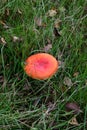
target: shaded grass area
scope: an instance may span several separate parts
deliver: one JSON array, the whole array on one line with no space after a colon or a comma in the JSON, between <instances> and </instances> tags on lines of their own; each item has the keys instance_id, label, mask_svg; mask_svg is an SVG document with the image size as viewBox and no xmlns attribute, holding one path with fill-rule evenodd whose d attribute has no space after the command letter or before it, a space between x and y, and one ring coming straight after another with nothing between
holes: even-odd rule
<instances>
[{"instance_id":1,"label":"shaded grass area","mask_svg":"<svg viewBox=\"0 0 87 130\"><path fill-rule=\"evenodd\" d=\"M70 129L77 130L87 130L87 103L87 53L86 55L87 47L87 42L86 38L87 36L86 29L87 17L86 12L87 2L84 0L75 1L69 0L62 0L64 1L53 0L47 1L49 0L36 0L38 1L33 0L27 1L29 0L8 0L6 1L2 0L0 6L0 37L5 39L6 43L7 44L3 44L0 40L0 47L1 51L0 60L0 130L15 130L20 129L20 130L24 129L39 130L72 130ZM42 48L47 45L47 39L50 39L52 43L52 49L48 52L64 63L64 66L58 70L58 72L52 78L45 81L38 81L26 76L23 69L22 64L29 55L39 52L43 52ZM80 107L83 112L77 115L77 119L80 125L70 125L69 122L73 115L72 113L67 113L65 108L65 104L69 101L70 102L77 102L80 106ZM60 31L61 35L54 36L54 21L58 18L62 21L60 26L58 29L58 34ZM47 26L42 27L38 27L35 22L35 17L41 17L43 24ZM64 77L69 77L72 81L73 85L69 87L64 84ZM56 9L58 14L53 17L47 16L47 12L52 9ZM20 41L13 42L14 35L23 39ZM73 76L76 72L80 73L76 76ZM8 25L7 29L4 25Z\"/></svg>"}]
</instances>

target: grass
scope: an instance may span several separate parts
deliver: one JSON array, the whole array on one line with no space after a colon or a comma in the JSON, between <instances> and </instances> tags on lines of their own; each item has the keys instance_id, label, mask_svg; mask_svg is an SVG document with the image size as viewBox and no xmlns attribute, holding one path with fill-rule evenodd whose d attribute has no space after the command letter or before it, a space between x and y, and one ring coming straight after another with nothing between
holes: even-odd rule
<instances>
[{"instance_id":1,"label":"grass","mask_svg":"<svg viewBox=\"0 0 87 130\"><path fill-rule=\"evenodd\" d=\"M87 26L86 25L87 21L86 20L87 16L86 12L87 2L86 0L73 1L65 0L61 1L57 0L28 0L1 0L0 7L0 37L5 39L6 43L5 45L1 40L0 43L1 54L0 57L0 130L61 130L86 130L87 128L87 53L87 38L86 40L87 35L86 30ZM22 64L29 55L39 52L43 52L42 48L47 45L47 39L50 39L52 43L52 49L48 52L64 63L64 64L52 78L44 81L40 81L32 79L25 74L23 69ZM67 113L64 105L68 102L77 102L83 112L76 115L76 118L79 124L79 125L69 124L70 119L73 117L73 113ZM59 18L62 21L58 31L62 33L59 37L58 33L55 37L53 33L54 27L54 21ZM34 21L35 17L41 18L44 25L45 23L47 27L38 27ZM64 78L67 77L72 80L73 86L68 87L68 86L64 84ZM48 17L47 12L52 9L56 9L58 13L53 17ZM12 37L16 36L24 40L13 42ZM4 22L8 28L4 27ZM78 72L77 76L73 75Z\"/></svg>"}]
</instances>

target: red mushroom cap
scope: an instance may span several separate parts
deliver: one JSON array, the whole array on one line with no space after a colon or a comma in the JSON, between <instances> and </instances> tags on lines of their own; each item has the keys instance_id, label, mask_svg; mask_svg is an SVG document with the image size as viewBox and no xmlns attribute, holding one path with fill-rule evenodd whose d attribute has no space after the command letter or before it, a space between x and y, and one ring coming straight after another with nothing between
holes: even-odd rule
<instances>
[{"instance_id":1,"label":"red mushroom cap","mask_svg":"<svg viewBox=\"0 0 87 130\"><path fill-rule=\"evenodd\" d=\"M56 70L57 72L58 66L58 62L52 55L45 53L37 53L39 54L35 54L31 56L26 59L24 69L27 75L35 79L39 79L42 80L46 79L50 77L54 74L55 74Z\"/></svg>"}]
</instances>

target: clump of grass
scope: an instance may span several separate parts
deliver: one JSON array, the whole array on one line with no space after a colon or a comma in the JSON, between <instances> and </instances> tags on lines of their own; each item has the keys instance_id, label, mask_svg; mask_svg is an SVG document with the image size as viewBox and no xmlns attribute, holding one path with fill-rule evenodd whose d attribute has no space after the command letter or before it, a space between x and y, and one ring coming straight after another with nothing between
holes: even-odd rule
<instances>
[{"instance_id":1,"label":"clump of grass","mask_svg":"<svg viewBox=\"0 0 87 130\"><path fill-rule=\"evenodd\" d=\"M58 130L69 129L78 130L82 129L87 130L87 121L86 117L87 111L87 104L86 106L87 98L86 94L87 88L87 56L86 52L87 48L86 41L87 43L86 36L86 18L87 16L85 12L86 8L86 0L72 1L72 2L64 0L60 2L61 1L57 1L37 0L38 1L30 0L31 1L25 0L6 0L1 2L0 7L0 38L3 37L6 41L5 46L1 40L0 43L0 47L1 51L0 60L0 129L3 130L29 129L32 130ZM40 81L34 80L26 76L21 65L21 64L28 56L32 54L40 51L47 43L47 38L51 39L52 48L49 52L53 55L58 59L60 53L61 55L60 59L64 64L64 66L58 70L57 74L50 79L44 81ZM73 117L72 113L67 115L65 108L65 104L68 102L75 102L79 103L80 107L83 112L77 115L77 119L79 123L77 126L69 124L69 120ZM57 31L62 34L54 36L53 29L54 31L54 22L58 17L62 22L61 26L60 26ZM46 26L42 27L38 27L35 23L35 17L39 17ZM52 9L56 9L58 13L53 17L47 17L47 12ZM72 80L73 86L68 86L64 84L64 77L68 77ZM20 37L24 40L14 42L12 39L15 36ZM74 76L77 71L79 75Z\"/></svg>"}]
</instances>

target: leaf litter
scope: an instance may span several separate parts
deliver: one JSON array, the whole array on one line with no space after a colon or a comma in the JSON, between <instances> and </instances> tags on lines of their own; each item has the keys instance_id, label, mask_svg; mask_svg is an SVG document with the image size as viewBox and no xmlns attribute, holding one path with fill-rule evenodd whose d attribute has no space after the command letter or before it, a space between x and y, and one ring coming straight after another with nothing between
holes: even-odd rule
<instances>
[{"instance_id":1,"label":"leaf litter","mask_svg":"<svg viewBox=\"0 0 87 130\"><path fill-rule=\"evenodd\" d=\"M40 27L42 26L42 18L40 17L35 17L35 19L34 20L36 25Z\"/></svg>"},{"instance_id":2,"label":"leaf litter","mask_svg":"<svg viewBox=\"0 0 87 130\"><path fill-rule=\"evenodd\" d=\"M52 49L52 42L48 37L46 41L47 41L47 44L45 45L44 46L41 50L42 50L47 53L48 52Z\"/></svg>"},{"instance_id":3,"label":"leaf litter","mask_svg":"<svg viewBox=\"0 0 87 130\"><path fill-rule=\"evenodd\" d=\"M79 126L79 124L76 118L76 116L72 117L68 123L75 126Z\"/></svg>"},{"instance_id":4,"label":"leaf litter","mask_svg":"<svg viewBox=\"0 0 87 130\"><path fill-rule=\"evenodd\" d=\"M4 82L4 78L1 74L0 76L0 83L3 83Z\"/></svg>"},{"instance_id":5,"label":"leaf litter","mask_svg":"<svg viewBox=\"0 0 87 130\"><path fill-rule=\"evenodd\" d=\"M42 22L42 17L35 17L34 20L35 24L39 27L46 27L46 24Z\"/></svg>"},{"instance_id":6,"label":"leaf litter","mask_svg":"<svg viewBox=\"0 0 87 130\"><path fill-rule=\"evenodd\" d=\"M64 82L63 82L66 86L70 87L74 85L73 84L70 78L68 77L64 77Z\"/></svg>"},{"instance_id":7,"label":"leaf litter","mask_svg":"<svg viewBox=\"0 0 87 130\"><path fill-rule=\"evenodd\" d=\"M10 15L10 11L9 8L6 8L5 11L5 16L9 16Z\"/></svg>"},{"instance_id":8,"label":"leaf litter","mask_svg":"<svg viewBox=\"0 0 87 130\"><path fill-rule=\"evenodd\" d=\"M46 52L47 52L52 48L52 44L47 44L49 45L47 45L42 49Z\"/></svg>"},{"instance_id":9,"label":"leaf litter","mask_svg":"<svg viewBox=\"0 0 87 130\"><path fill-rule=\"evenodd\" d=\"M77 77L79 74L79 72L76 72L72 75L75 77Z\"/></svg>"},{"instance_id":10,"label":"leaf litter","mask_svg":"<svg viewBox=\"0 0 87 130\"><path fill-rule=\"evenodd\" d=\"M4 29L9 29L11 27L9 26L2 20L0 20L0 24L2 25Z\"/></svg>"},{"instance_id":11,"label":"leaf litter","mask_svg":"<svg viewBox=\"0 0 87 130\"><path fill-rule=\"evenodd\" d=\"M13 35L12 40L15 44L17 42L22 42L23 40L23 38L15 36L14 37Z\"/></svg>"},{"instance_id":12,"label":"leaf litter","mask_svg":"<svg viewBox=\"0 0 87 130\"><path fill-rule=\"evenodd\" d=\"M0 40L1 44L6 45L4 44L8 44L7 43L4 37L1 37Z\"/></svg>"},{"instance_id":13,"label":"leaf litter","mask_svg":"<svg viewBox=\"0 0 87 130\"><path fill-rule=\"evenodd\" d=\"M60 37L61 35L61 33L55 26L53 31L54 33L55 38L56 37Z\"/></svg>"},{"instance_id":14,"label":"leaf litter","mask_svg":"<svg viewBox=\"0 0 87 130\"><path fill-rule=\"evenodd\" d=\"M57 10L56 9L52 9L47 12L47 16L52 17L53 17L57 14Z\"/></svg>"},{"instance_id":15,"label":"leaf litter","mask_svg":"<svg viewBox=\"0 0 87 130\"><path fill-rule=\"evenodd\" d=\"M77 114L83 111L81 110L79 105L75 102L67 102L65 106L66 110L66 111L71 112L69 111L73 111L73 114Z\"/></svg>"},{"instance_id":16,"label":"leaf litter","mask_svg":"<svg viewBox=\"0 0 87 130\"><path fill-rule=\"evenodd\" d=\"M57 29L58 27L59 29L62 21L58 18L59 19L56 19L54 23L54 27Z\"/></svg>"}]
</instances>

